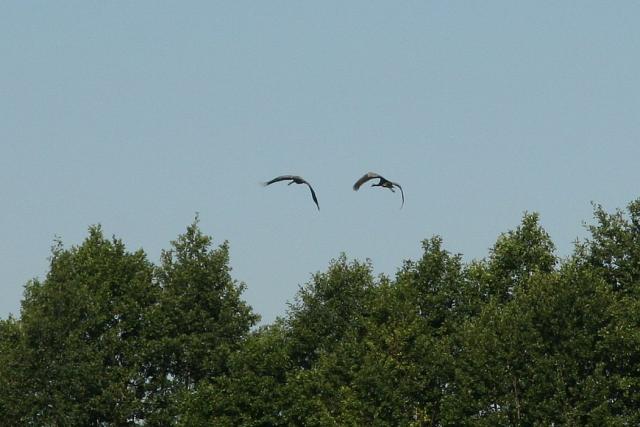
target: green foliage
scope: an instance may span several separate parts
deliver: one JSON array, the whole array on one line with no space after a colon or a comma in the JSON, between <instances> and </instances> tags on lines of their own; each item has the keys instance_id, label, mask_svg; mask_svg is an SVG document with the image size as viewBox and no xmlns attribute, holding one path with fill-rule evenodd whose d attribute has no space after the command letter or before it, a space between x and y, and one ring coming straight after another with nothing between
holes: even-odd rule
<instances>
[{"instance_id":1,"label":"green foliage","mask_svg":"<svg viewBox=\"0 0 640 427\"><path fill-rule=\"evenodd\" d=\"M519 288L526 284L528 278L535 273L549 273L553 271L556 263L556 258L554 254L554 246L549 236L538 223L539 217L535 214L525 214L522 220L522 224L516 229L500 236L491 251L486 271L486 289L489 296L497 298L503 301L510 299Z\"/></svg>"},{"instance_id":2,"label":"green foliage","mask_svg":"<svg viewBox=\"0 0 640 427\"><path fill-rule=\"evenodd\" d=\"M201 232L196 219L179 238L172 242L172 249L162 253L161 264L156 270L156 278L161 290L159 302L152 311L152 329L149 333L153 343L153 350L150 365L154 368L149 380L154 387L149 396L149 422L154 425L166 425L178 419L177 401L188 398L188 394L202 381L228 372L228 360L231 354L238 349L239 343L259 318L240 297L245 285L236 283L230 275L228 242L215 249L211 249L212 239Z\"/></svg>"},{"instance_id":3,"label":"green foliage","mask_svg":"<svg viewBox=\"0 0 640 427\"><path fill-rule=\"evenodd\" d=\"M586 261L598 269L604 276L613 289L632 294L636 298L640 297L640 199L628 204L628 219L620 209L611 214L605 212L602 206L596 206L594 215L598 224L588 226L592 236L586 243L578 247L578 251L582 252Z\"/></svg>"},{"instance_id":4,"label":"green foliage","mask_svg":"<svg viewBox=\"0 0 640 427\"><path fill-rule=\"evenodd\" d=\"M287 374L292 367L288 353L283 324L277 323L271 326L261 328L249 336L241 350L232 354L229 360L230 370L229 375L215 378L201 385L185 404L185 415L182 425L188 426L199 425L235 425L258 426L280 425L284 423L283 402L286 397L285 385L287 380Z\"/></svg>"},{"instance_id":5,"label":"green foliage","mask_svg":"<svg viewBox=\"0 0 640 427\"><path fill-rule=\"evenodd\" d=\"M212 248L212 240L199 230L197 220L162 253L160 265L153 266L142 251L127 252L119 239L105 240L99 227L91 227L88 238L79 247L53 249L50 271L44 281L33 280L26 286L21 318L0 320L0 416L10 425L72 425L291 426L386 426L639 425L640 367L640 203L637 199L623 212L606 213L600 206L595 208L596 224L589 226L590 238L576 244L573 255L560 261L555 255L553 242L539 223L538 214L525 214L519 227L500 236L486 259L465 263L460 255L446 251L439 236L423 241L423 255L416 261L405 261L394 278L372 276L372 264L349 260L343 254L301 288L285 317L251 331L259 318L240 297L245 286L231 279L228 243Z\"/></svg>"},{"instance_id":6,"label":"green foliage","mask_svg":"<svg viewBox=\"0 0 640 427\"><path fill-rule=\"evenodd\" d=\"M211 239L201 234L196 221L173 244L173 249L163 253L161 267L153 267L142 251L127 252L122 241L105 239L99 227L91 227L87 238L80 246L64 249L60 243L53 247L50 269L44 281L33 280L26 286L20 321L2 321L0 332L3 364L1 412L18 425L132 425L145 421L145 425L172 425L178 420L178 401L200 381L227 371L227 359L258 318L240 298L243 287L231 280L227 245L211 250Z\"/></svg>"},{"instance_id":7,"label":"green foliage","mask_svg":"<svg viewBox=\"0 0 640 427\"><path fill-rule=\"evenodd\" d=\"M295 303L291 305L287 323L295 360L304 368L310 367L320 353L330 351L349 335L357 334L367 313L367 299L373 286L372 269L371 264L362 264L356 261L349 264L344 253L339 259L332 261L327 272L314 274L312 281L299 290Z\"/></svg>"},{"instance_id":8,"label":"green foliage","mask_svg":"<svg viewBox=\"0 0 640 427\"><path fill-rule=\"evenodd\" d=\"M14 373L25 380L19 392L22 421L39 425L84 425L103 422L125 425L132 422L141 415L144 372L139 368L143 365L144 330L148 320L146 308L155 302L157 291L151 282L152 268L142 251L131 253L125 251L124 244L118 239L106 240L99 227L91 227L87 238L82 245L65 250L59 245L53 248L50 270L44 282L34 280L26 286L20 321L20 333L16 338L21 349L19 368Z\"/></svg>"},{"instance_id":9,"label":"green foliage","mask_svg":"<svg viewBox=\"0 0 640 427\"><path fill-rule=\"evenodd\" d=\"M24 387L28 379L23 364L22 356L24 352L21 341L20 323L10 316L7 320L0 320L0 419L5 420L19 420L26 409L22 401L22 397L24 394Z\"/></svg>"}]
</instances>

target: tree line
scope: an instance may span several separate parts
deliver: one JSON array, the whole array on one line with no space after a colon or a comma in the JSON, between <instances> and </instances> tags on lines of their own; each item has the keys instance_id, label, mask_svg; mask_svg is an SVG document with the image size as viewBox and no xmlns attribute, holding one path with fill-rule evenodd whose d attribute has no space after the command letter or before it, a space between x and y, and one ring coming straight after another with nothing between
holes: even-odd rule
<instances>
[{"instance_id":1,"label":"tree line","mask_svg":"<svg viewBox=\"0 0 640 427\"><path fill-rule=\"evenodd\" d=\"M372 264L340 256L301 287L285 315L268 325L256 327L259 317L241 297L245 286L231 277L228 242L217 246L200 230L197 219L162 254L156 266L142 250L131 252L118 238L106 238L99 226L91 226L84 242L66 249L60 241L53 245L47 277L26 283L20 317L0 320L0 424L22 426L211 426L419 426L640 425L640 198L621 210L609 213L599 206L594 207L594 224L587 226L588 238L576 242L572 253L561 260L536 214L525 213L518 227L499 236L485 259L465 262L459 254L448 252L438 236L423 241L421 258L404 262L393 278L372 273Z\"/></svg>"}]
</instances>

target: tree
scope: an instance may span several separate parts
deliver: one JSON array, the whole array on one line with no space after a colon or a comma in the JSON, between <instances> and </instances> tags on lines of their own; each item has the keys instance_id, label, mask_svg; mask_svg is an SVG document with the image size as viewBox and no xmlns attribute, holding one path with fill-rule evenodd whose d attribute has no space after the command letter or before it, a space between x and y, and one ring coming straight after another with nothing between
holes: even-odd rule
<instances>
[{"instance_id":1,"label":"tree","mask_svg":"<svg viewBox=\"0 0 640 427\"><path fill-rule=\"evenodd\" d=\"M33 280L26 286L19 327L14 329L12 338L20 349L21 362L14 373L23 381L19 394L22 409L20 421L40 425L86 425L104 423L130 425L143 416L141 401L146 375L142 369L145 349L142 339L148 319L147 310L155 301L157 293L152 282L152 267L143 251L127 252L122 241L105 239L99 226L89 228L89 236L80 246L64 249L60 242L53 248L49 273L44 281Z\"/></svg>"},{"instance_id":2,"label":"tree","mask_svg":"<svg viewBox=\"0 0 640 427\"><path fill-rule=\"evenodd\" d=\"M587 227L592 236L582 244L578 246L577 250L582 252L587 261L601 272L614 290L632 294L635 298L640 297L640 198L629 204L627 208L628 219L622 210L618 210L613 213L608 213L599 205L595 207L594 215L598 223Z\"/></svg>"},{"instance_id":3,"label":"tree","mask_svg":"<svg viewBox=\"0 0 640 427\"><path fill-rule=\"evenodd\" d=\"M151 425L168 425L178 421L178 402L187 397L201 381L228 373L230 356L240 348L241 343L259 318L241 298L245 285L231 279L229 263L229 247L227 242L212 250L212 238L205 235L199 230L197 219L172 244L172 249L162 252L161 265L156 269L155 276L160 288L159 302L154 308L149 338L153 346L150 368L148 411L153 414L148 420Z\"/></svg>"},{"instance_id":4,"label":"tree","mask_svg":"<svg viewBox=\"0 0 640 427\"><path fill-rule=\"evenodd\" d=\"M183 401L180 411L183 415L179 425L190 426L206 426L210 425L225 426L266 426L287 425L284 413L286 409L286 402L290 400L285 387L288 375L293 368L282 320L277 320L274 324L260 328L249 335L238 350L230 354L228 365L230 371L225 375L214 377L199 383L194 392Z\"/></svg>"},{"instance_id":5,"label":"tree","mask_svg":"<svg viewBox=\"0 0 640 427\"><path fill-rule=\"evenodd\" d=\"M539 224L539 215L535 213L525 213L520 224L515 230L501 235L492 249L487 264L487 268L485 272L486 290L489 296L499 298L502 302L510 299L526 279L537 272L550 272L554 270L557 260L554 254L555 247L548 234Z\"/></svg>"},{"instance_id":6,"label":"tree","mask_svg":"<svg viewBox=\"0 0 640 427\"><path fill-rule=\"evenodd\" d=\"M298 292L295 303L291 305L286 322L293 353L292 357L300 367L309 368L321 353L330 351L348 335L358 334L361 329L362 321L368 312L367 302L374 286L370 263L362 263L355 261L349 264L343 253L338 259L331 262L326 273L316 273L311 281Z\"/></svg>"},{"instance_id":7,"label":"tree","mask_svg":"<svg viewBox=\"0 0 640 427\"><path fill-rule=\"evenodd\" d=\"M405 261L393 279L373 276L370 262L349 261L343 254L301 288L285 317L252 331L258 317L241 298L244 285L231 279L227 241L214 249L211 238L200 232L197 219L162 254L160 266L154 267L142 251L128 252L120 240L104 238L99 227L91 227L87 238L80 246L64 249L60 243L53 247L50 270L44 281L33 280L26 285L21 318L0 320L0 417L12 425L180 425L184 426L371 425L443 426L448 425L498 426L525 425L639 425L637 405L640 383L640 201L634 201L625 212L608 213L596 206L590 238L576 244L574 254L559 261L550 237L540 225L537 214L525 214L519 227L500 236L487 258L465 263L460 255L446 251L439 236L423 241L423 255L416 261Z\"/></svg>"},{"instance_id":8,"label":"tree","mask_svg":"<svg viewBox=\"0 0 640 427\"><path fill-rule=\"evenodd\" d=\"M371 313L367 325L367 334L364 347L366 352L354 376L354 389L357 400L360 404L359 412L367 416L358 423L372 424L438 425L441 418L441 402L453 375L448 337L458 323L476 310L476 300L460 255L450 253L443 248L442 239L437 236L423 241L423 256L416 262L407 260L393 281L381 281L371 302Z\"/></svg>"},{"instance_id":9,"label":"tree","mask_svg":"<svg viewBox=\"0 0 640 427\"><path fill-rule=\"evenodd\" d=\"M620 210L608 214L601 206L595 206L594 213L596 224L587 227L592 235L585 242L576 244L576 250L581 262L594 268L614 293L614 300L609 310L611 320L603 331L602 353L607 356L601 359L601 368L603 373L609 380L610 387L608 395L610 402L611 413L631 424L640 424L640 416L634 408L634 402L640 394L640 199L636 199L627 206L626 213Z\"/></svg>"},{"instance_id":10,"label":"tree","mask_svg":"<svg viewBox=\"0 0 640 427\"><path fill-rule=\"evenodd\" d=\"M5 420L19 420L28 410L22 398L24 395L24 386L27 382L26 371L23 366L21 355L23 354L21 337L20 322L12 317L5 320L0 320L0 419Z\"/></svg>"}]
</instances>

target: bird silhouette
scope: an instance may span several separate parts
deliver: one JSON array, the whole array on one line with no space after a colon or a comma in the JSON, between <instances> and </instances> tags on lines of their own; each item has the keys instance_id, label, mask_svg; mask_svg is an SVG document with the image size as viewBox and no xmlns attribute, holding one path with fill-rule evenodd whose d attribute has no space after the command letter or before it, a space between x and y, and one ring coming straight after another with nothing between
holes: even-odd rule
<instances>
[{"instance_id":1,"label":"bird silhouette","mask_svg":"<svg viewBox=\"0 0 640 427\"><path fill-rule=\"evenodd\" d=\"M358 191L361 185L368 181L372 179L379 179L378 183L372 184L372 187L378 186L390 189L393 193L395 191L394 187L400 188L402 199L401 209L403 207L404 201L404 194L401 186L397 183L390 181L378 174L373 172L368 172L355 182L353 186L353 191Z\"/></svg>"},{"instance_id":2,"label":"bird silhouette","mask_svg":"<svg viewBox=\"0 0 640 427\"><path fill-rule=\"evenodd\" d=\"M275 178L263 184L265 186L281 181L290 180L289 185L294 184L292 183L299 184L305 184L309 187L314 202L319 210L320 210L319 204L314 190L310 184L306 180L299 176L291 175L283 175Z\"/></svg>"}]
</instances>

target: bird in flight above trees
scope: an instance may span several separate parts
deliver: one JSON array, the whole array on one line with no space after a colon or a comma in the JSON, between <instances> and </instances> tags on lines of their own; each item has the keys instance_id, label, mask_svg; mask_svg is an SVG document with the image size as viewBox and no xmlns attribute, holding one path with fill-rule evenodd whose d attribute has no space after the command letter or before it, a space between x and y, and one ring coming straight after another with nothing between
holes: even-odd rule
<instances>
[{"instance_id":1,"label":"bird in flight above trees","mask_svg":"<svg viewBox=\"0 0 640 427\"><path fill-rule=\"evenodd\" d=\"M320 210L317 198L314 190L310 184L306 180L299 176L289 175L283 175L275 178L263 184L265 186L269 185L273 183L286 180L290 180L289 185L294 183L299 184L305 184L309 187L314 202L319 210Z\"/></svg>"},{"instance_id":2,"label":"bird in flight above trees","mask_svg":"<svg viewBox=\"0 0 640 427\"><path fill-rule=\"evenodd\" d=\"M397 183L390 181L378 174L373 172L368 172L359 179L353 186L353 191L358 191L361 185L368 181L372 179L380 179L377 183L372 184L371 186L374 187L378 186L390 189L393 193L395 191L394 187L400 188L402 199L401 209L403 207L404 201L404 194L401 186Z\"/></svg>"}]
</instances>

